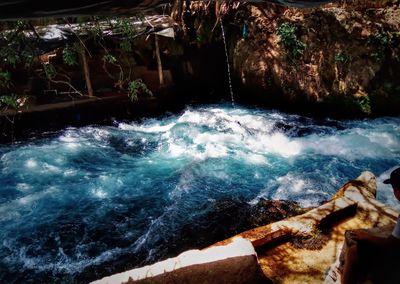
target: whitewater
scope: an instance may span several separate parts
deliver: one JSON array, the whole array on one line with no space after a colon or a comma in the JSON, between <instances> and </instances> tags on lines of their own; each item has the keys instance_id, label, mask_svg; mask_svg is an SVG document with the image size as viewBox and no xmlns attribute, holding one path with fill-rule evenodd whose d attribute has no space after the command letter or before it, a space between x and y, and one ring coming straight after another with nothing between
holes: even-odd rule
<instances>
[{"instance_id":1,"label":"whitewater","mask_svg":"<svg viewBox=\"0 0 400 284\"><path fill-rule=\"evenodd\" d=\"M212 229L207 226L207 217L216 205L227 200L235 200L254 205L261 199L288 200L295 201L304 207L317 206L328 199L347 181L357 177L363 170L371 170L378 178L378 200L396 209L400 209L392 194L390 187L382 183L394 168L400 166L400 117L352 120L317 119L270 110L222 104L189 107L178 114L166 114L157 118L148 118L137 121L115 121L113 125L104 126L96 125L77 128L69 128L25 141L0 146L0 282L9 283L25 281L50 282L84 282L171 256L195 243L207 244L207 239L193 241Z\"/></svg>"}]
</instances>

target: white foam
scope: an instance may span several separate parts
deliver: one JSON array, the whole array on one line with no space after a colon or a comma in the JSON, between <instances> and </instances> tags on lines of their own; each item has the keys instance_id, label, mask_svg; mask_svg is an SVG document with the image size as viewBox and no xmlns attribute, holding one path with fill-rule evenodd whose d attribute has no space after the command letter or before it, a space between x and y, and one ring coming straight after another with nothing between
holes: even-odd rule
<instances>
[{"instance_id":1,"label":"white foam","mask_svg":"<svg viewBox=\"0 0 400 284\"><path fill-rule=\"evenodd\" d=\"M59 248L59 252L56 259L50 263L46 255L33 257L26 254L30 247L15 247L9 246L9 249L13 252L2 260L6 263L15 264L21 265L27 269L31 269L38 272L50 271L54 273L65 273L72 274L77 273L83 271L86 267L100 264L108 260L113 258L117 255L122 253L124 251L120 248L116 248L106 251L102 253L97 256L90 258L86 258L79 260L75 260L67 255L63 252L62 248Z\"/></svg>"},{"instance_id":2,"label":"white foam","mask_svg":"<svg viewBox=\"0 0 400 284\"><path fill-rule=\"evenodd\" d=\"M195 158L203 160L209 158L219 158L227 156L227 149L225 146L217 144L210 143L205 145L205 152L193 153L193 155Z\"/></svg>"},{"instance_id":3,"label":"white foam","mask_svg":"<svg viewBox=\"0 0 400 284\"><path fill-rule=\"evenodd\" d=\"M142 132L149 133L158 133L167 132L171 130L175 125L175 123L171 123L166 125L153 125L155 126L148 125L128 124L124 123L120 123L118 126L120 129L125 130Z\"/></svg>"},{"instance_id":4,"label":"white foam","mask_svg":"<svg viewBox=\"0 0 400 284\"><path fill-rule=\"evenodd\" d=\"M28 192L31 188L32 190L32 186L26 183L19 183L16 185L16 189L22 192Z\"/></svg>"},{"instance_id":5,"label":"white foam","mask_svg":"<svg viewBox=\"0 0 400 284\"><path fill-rule=\"evenodd\" d=\"M267 153L276 154L286 158L292 157L297 155L301 153L303 149L302 144L295 140L290 140L288 137L281 133L276 133L272 134L264 135L266 134L257 135L255 139L249 139L247 142L247 148L251 150L263 153Z\"/></svg>"},{"instance_id":6,"label":"white foam","mask_svg":"<svg viewBox=\"0 0 400 284\"><path fill-rule=\"evenodd\" d=\"M35 202L40 200L44 198L48 198L48 195L56 194L54 193L58 192L58 188L54 186L52 186L40 192L29 194L25 196L9 202L4 204L0 206L0 220L3 221L10 220L14 218L20 217L20 213L16 210L21 207L25 207L29 208L28 206L32 205Z\"/></svg>"},{"instance_id":7,"label":"white foam","mask_svg":"<svg viewBox=\"0 0 400 284\"><path fill-rule=\"evenodd\" d=\"M60 136L59 140L62 142L69 143L74 143L79 141L79 138L78 137L74 137L70 135L72 134L67 134L63 136Z\"/></svg>"},{"instance_id":8,"label":"white foam","mask_svg":"<svg viewBox=\"0 0 400 284\"><path fill-rule=\"evenodd\" d=\"M278 194L281 192L289 191L291 192L298 193L302 191L308 186L309 186L309 182L301 177L296 176L292 173L288 173L287 175L280 177L277 178L277 181L280 186L278 189L276 194Z\"/></svg>"},{"instance_id":9,"label":"white foam","mask_svg":"<svg viewBox=\"0 0 400 284\"><path fill-rule=\"evenodd\" d=\"M168 146L168 151L172 157L178 157L182 155L186 152L186 149L183 147L182 146L171 143Z\"/></svg>"},{"instance_id":10,"label":"white foam","mask_svg":"<svg viewBox=\"0 0 400 284\"><path fill-rule=\"evenodd\" d=\"M37 201L44 198L45 196L53 194L57 192L58 190L58 188L54 186L51 187L41 192L40 192L28 195L24 197L17 199L16 202L21 205L29 205L36 201Z\"/></svg>"},{"instance_id":11,"label":"white foam","mask_svg":"<svg viewBox=\"0 0 400 284\"><path fill-rule=\"evenodd\" d=\"M25 164L25 166L31 169L36 168L38 164L37 163L34 159L28 159Z\"/></svg>"},{"instance_id":12,"label":"white foam","mask_svg":"<svg viewBox=\"0 0 400 284\"><path fill-rule=\"evenodd\" d=\"M309 207L314 206L321 201L321 195L325 197L325 198L329 198L330 195L327 193L315 188L315 183L312 179L305 178L302 174L289 173L269 182L264 190L262 190L258 196L249 203L253 205L257 204L259 200L263 198L267 199L282 200L292 200L298 202L301 206L305 207ZM275 187L276 185L277 187L276 191L271 192L271 188ZM310 198L310 196L315 196L315 198Z\"/></svg>"},{"instance_id":13,"label":"white foam","mask_svg":"<svg viewBox=\"0 0 400 284\"><path fill-rule=\"evenodd\" d=\"M246 162L250 164L261 165L268 165L268 162L266 157L260 154L248 153L246 153L242 151L238 151L236 154L239 158ZM258 176L254 178L259 178L259 176Z\"/></svg>"},{"instance_id":14,"label":"white foam","mask_svg":"<svg viewBox=\"0 0 400 284\"><path fill-rule=\"evenodd\" d=\"M95 188L91 190L92 194L98 198L103 199L108 196L107 191L106 193L103 189L99 188Z\"/></svg>"},{"instance_id":15,"label":"white foam","mask_svg":"<svg viewBox=\"0 0 400 284\"><path fill-rule=\"evenodd\" d=\"M64 171L63 175L67 177L71 176L75 176L78 172L77 170L73 169L68 169Z\"/></svg>"},{"instance_id":16,"label":"white foam","mask_svg":"<svg viewBox=\"0 0 400 284\"><path fill-rule=\"evenodd\" d=\"M61 173L61 169L53 165L51 165L47 163L43 163L42 168L43 166L44 172L58 173Z\"/></svg>"}]
</instances>

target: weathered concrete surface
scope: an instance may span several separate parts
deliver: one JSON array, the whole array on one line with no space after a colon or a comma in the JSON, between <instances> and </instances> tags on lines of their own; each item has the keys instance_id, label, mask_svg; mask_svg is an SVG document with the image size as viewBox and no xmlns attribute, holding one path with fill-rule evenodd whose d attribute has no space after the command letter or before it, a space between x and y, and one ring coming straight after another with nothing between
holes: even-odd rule
<instances>
[{"instance_id":1,"label":"weathered concrete surface","mask_svg":"<svg viewBox=\"0 0 400 284\"><path fill-rule=\"evenodd\" d=\"M253 247L250 242L241 238L235 238L233 242L225 246L212 247L201 251L197 250L186 251L175 258L171 258L151 265L121 273L93 282L93 284L118 283L150 283L154 284L159 283L218 283L269 283L263 274L257 261L257 255Z\"/></svg>"},{"instance_id":2,"label":"weathered concrete surface","mask_svg":"<svg viewBox=\"0 0 400 284\"><path fill-rule=\"evenodd\" d=\"M325 205L331 204L332 212L342 209L333 205L343 202L348 204L348 206L357 206L355 214L344 218L333 223L330 230L327 234L327 238L321 239L325 242L321 249L315 250L297 247L290 241L269 249L259 251L259 262L265 274L276 282L283 283L323 283L330 267L339 257L344 241L344 234L346 230L365 228L389 227L389 231L394 226L398 213L380 203L374 199L374 194L376 187L375 177L369 173L364 173L356 180L348 183L340 189L338 193L333 200ZM311 238L319 238L321 233L316 231ZM322 216L315 215L316 211L313 214L317 219Z\"/></svg>"}]
</instances>

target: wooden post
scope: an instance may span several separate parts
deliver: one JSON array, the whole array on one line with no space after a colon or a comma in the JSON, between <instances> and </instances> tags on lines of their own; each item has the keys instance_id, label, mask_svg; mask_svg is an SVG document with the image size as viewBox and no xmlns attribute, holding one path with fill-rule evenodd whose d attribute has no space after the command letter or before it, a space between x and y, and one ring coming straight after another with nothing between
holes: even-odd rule
<instances>
[{"instance_id":1,"label":"wooden post","mask_svg":"<svg viewBox=\"0 0 400 284\"><path fill-rule=\"evenodd\" d=\"M90 76L90 72L89 65L87 59L85 47L84 48L83 43L81 43L80 46L80 53L83 67L84 75L88 93L88 96L93 97L94 95L91 81Z\"/></svg>"},{"instance_id":2,"label":"wooden post","mask_svg":"<svg viewBox=\"0 0 400 284\"><path fill-rule=\"evenodd\" d=\"M164 85L164 81L162 65L160 54L158 39L158 35L155 35L155 40L156 56L158 68L158 72L159 78L160 86L162 86Z\"/></svg>"}]
</instances>

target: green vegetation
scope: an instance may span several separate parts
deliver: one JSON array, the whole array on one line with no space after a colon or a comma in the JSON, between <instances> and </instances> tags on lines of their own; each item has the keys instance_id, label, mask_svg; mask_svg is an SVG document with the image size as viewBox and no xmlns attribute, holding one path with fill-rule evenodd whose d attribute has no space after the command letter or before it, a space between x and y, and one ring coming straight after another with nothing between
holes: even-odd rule
<instances>
[{"instance_id":1,"label":"green vegetation","mask_svg":"<svg viewBox=\"0 0 400 284\"><path fill-rule=\"evenodd\" d=\"M280 38L281 42L285 47L288 51L291 57L295 59L296 59L300 58L303 54L306 47L305 43L298 39L297 32L297 27L293 24L288 22L284 22L278 27L277 34Z\"/></svg>"},{"instance_id":2,"label":"green vegetation","mask_svg":"<svg viewBox=\"0 0 400 284\"><path fill-rule=\"evenodd\" d=\"M376 47L376 52L371 53L372 57L379 61L383 60L385 56L389 49L390 48L395 46L399 44L399 36L397 33L383 32L379 32L369 36L368 40L368 44L372 45Z\"/></svg>"},{"instance_id":3,"label":"green vegetation","mask_svg":"<svg viewBox=\"0 0 400 284\"><path fill-rule=\"evenodd\" d=\"M335 55L334 59L336 63L347 64L351 62L352 61L352 57L343 52L340 52Z\"/></svg>"},{"instance_id":4,"label":"green vegetation","mask_svg":"<svg viewBox=\"0 0 400 284\"><path fill-rule=\"evenodd\" d=\"M371 113L371 102L369 96L365 96L361 97L354 97L353 99L353 103L357 110L358 109L362 114L366 115L370 115Z\"/></svg>"},{"instance_id":5,"label":"green vegetation","mask_svg":"<svg viewBox=\"0 0 400 284\"><path fill-rule=\"evenodd\" d=\"M110 64L114 64L117 63L117 60L113 55L109 54L105 54L103 57L103 61L106 63Z\"/></svg>"},{"instance_id":6,"label":"green vegetation","mask_svg":"<svg viewBox=\"0 0 400 284\"><path fill-rule=\"evenodd\" d=\"M135 101L138 100L138 95L141 94L146 94L151 96L153 95L152 93L143 82L141 79L136 79L138 80L131 81L128 85L128 94L131 101Z\"/></svg>"},{"instance_id":7,"label":"green vegetation","mask_svg":"<svg viewBox=\"0 0 400 284\"><path fill-rule=\"evenodd\" d=\"M49 64L43 64L44 71L47 78L51 80L55 78L57 74L57 72L54 66L55 65Z\"/></svg>"},{"instance_id":8,"label":"green vegetation","mask_svg":"<svg viewBox=\"0 0 400 284\"><path fill-rule=\"evenodd\" d=\"M19 97L13 94L11 95L6 95L0 96L0 108L4 108L6 109L10 108L14 109L18 109L19 105Z\"/></svg>"},{"instance_id":9,"label":"green vegetation","mask_svg":"<svg viewBox=\"0 0 400 284\"><path fill-rule=\"evenodd\" d=\"M122 17L118 18L102 17L82 17L74 19L55 19L45 24L60 23L64 25L74 27L72 31L75 42L70 41L63 47L44 54L40 45L41 41L36 41L32 36L40 37L33 23L21 21L15 22L8 22L0 27L0 86L1 108L14 108L18 105L16 101L32 91L27 79L39 82L35 85L47 88L59 89L68 93L80 95L85 83L83 75L79 80L69 77L75 74L82 74L83 67L82 54L87 53L86 61L97 60L103 61L103 71L114 81L110 87L129 93L129 97L133 100L137 99L138 94L147 94L151 93L141 80L132 81L133 76L132 53L134 41L137 35L132 23L135 19ZM41 96L41 89L35 91L32 95ZM116 36L106 38L111 29ZM15 84L15 79L18 75L19 84Z\"/></svg>"},{"instance_id":10,"label":"green vegetation","mask_svg":"<svg viewBox=\"0 0 400 284\"><path fill-rule=\"evenodd\" d=\"M136 36L136 34L132 26L130 21L127 19L123 18L121 19L117 19L116 28L117 28L117 32L121 33L122 38L120 42L120 48L125 51L127 52L131 52L132 50L132 43L134 39Z\"/></svg>"},{"instance_id":11,"label":"green vegetation","mask_svg":"<svg viewBox=\"0 0 400 284\"><path fill-rule=\"evenodd\" d=\"M0 88L6 88L8 89L13 86L13 83L11 81L11 74L7 71L1 71L0 69Z\"/></svg>"},{"instance_id":12,"label":"green vegetation","mask_svg":"<svg viewBox=\"0 0 400 284\"><path fill-rule=\"evenodd\" d=\"M63 50L62 54L63 58L63 62L67 65L72 66L78 65L78 54L76 46L74 45L67 44Z\"/></svg>"}]
</instances>

